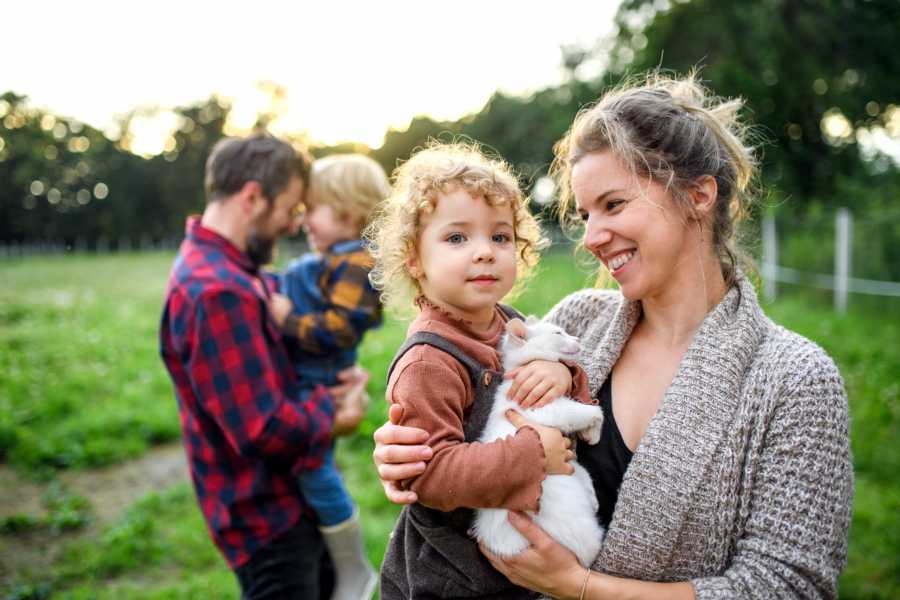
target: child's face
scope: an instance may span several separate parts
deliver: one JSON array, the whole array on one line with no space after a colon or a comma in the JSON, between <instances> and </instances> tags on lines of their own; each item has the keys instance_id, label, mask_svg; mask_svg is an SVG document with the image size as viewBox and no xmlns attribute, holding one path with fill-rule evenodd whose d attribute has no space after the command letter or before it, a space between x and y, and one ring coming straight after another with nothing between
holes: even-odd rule
<instances>
[{"instance_id":1,"label":"child's face","mask_svg":"<svg viewBox=\"0 0 900 600\"><path fill-rule=\"evenodd\" d=\"M487 326L493 318L494 307L513 287L516 277L516 249L512 208L508 205L491 208L483 198L474 198L463 189L439 195L434 213L424 216L418 241L417 256L408 261L408 267L428 299L455 314L480 326Z\"/></svg>"},{"instance_id":2,"label":"child's face","mask_svg":"<svg viewBox=\"0 0 900 600\"><path fill-rule=\"evenodd\" d=\"M302 218L302 227L306 235L309 244L313 250L324 251L339 242L358 238L360 233L358 228L348 219L339 217L329 204L317 204L313 202L308 204L305 213Z\"/></svg>"}]
</instances>

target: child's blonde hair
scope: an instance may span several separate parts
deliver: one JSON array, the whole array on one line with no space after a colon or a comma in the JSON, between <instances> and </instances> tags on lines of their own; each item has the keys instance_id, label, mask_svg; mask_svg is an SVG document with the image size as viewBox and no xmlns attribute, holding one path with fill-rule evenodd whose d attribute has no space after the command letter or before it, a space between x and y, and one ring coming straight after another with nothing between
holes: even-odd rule
<instances>
[{"instance_id":1,"label":"child's blonde hair","mask_svg":"<svg viewBox=\"0 0 900 600\"><path fill-rule=\"evenodd\" d=\"M435 210L439 195L461 188L475 198L481 197L491 206L509 205L512 209L517 258L517 281L514 291L518 291L539 260L539 251L548 245L537 220L528 210L528 202L508 164L501 160L488 158L476 143L445 143L431 142L393 172L394 184L390 195L364 234L376 263L369 277L374 286L382 291L382 301L387 307L401 311L410 307L410 301L421 292L417 282L407 271L407 260L417 252L422 216Z\"/></svg>"},{"instance_id":2,"label":"child's blonde hair","mask_svg":"<svg viewBox=\"0 0 900 600\"><path fill-rule=\"evenodd\" d=\"M351 220L361 231L377 207L390 193L390 185L383 169L375 160L360 154L335 154L313 161L310 187L307 202L317 205L322 204L330 206L338 218Z\"/></svg>"}]
</instances>

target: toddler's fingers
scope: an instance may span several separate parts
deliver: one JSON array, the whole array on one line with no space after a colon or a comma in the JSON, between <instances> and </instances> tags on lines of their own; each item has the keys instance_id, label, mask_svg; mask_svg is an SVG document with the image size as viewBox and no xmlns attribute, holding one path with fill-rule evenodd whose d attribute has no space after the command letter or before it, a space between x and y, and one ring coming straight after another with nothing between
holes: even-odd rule
<instances>
[{"instance_id":1,"label":"toddler's fingers","mask_svg":"<svg viewBox=\"0 0 900 600\"><path fill-rule=\"evenodd\" d=\"M517 367L509 371L505 372L503 378L506 379L514 379L518 374L521 371L522 367Z\"/></svg>"},{"instance_id":2,"label":"toddler's fingers","mask_svg":"<svg viewBox=\"0 0 900 600\"><path fill-rule=\"evenodd\" d=\"M524 426L531 425L530 421L523 416L519 413L513 410L508 410L505 414L506 418L518 429Z\"/></svg>"}]
</instances>

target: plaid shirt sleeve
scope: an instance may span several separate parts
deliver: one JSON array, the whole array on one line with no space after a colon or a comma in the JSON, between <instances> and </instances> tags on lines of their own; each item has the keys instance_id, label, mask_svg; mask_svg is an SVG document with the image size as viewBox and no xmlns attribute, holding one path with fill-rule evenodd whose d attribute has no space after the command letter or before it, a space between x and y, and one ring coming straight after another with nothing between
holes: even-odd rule
<instances>
[{"instance_id":1,"label":"plaid shirt sleeve","mask_svg":"<svg viewBox=\"0 0 900 600\"><path fill-rule=\"evenodd\" d=\"M324 292L328 308L321 312L313 312L301 316L291 315L286 319L282 328L285 334L293 337L304 351L315 354L326 354L354 347L359 344L365 332L379 323L381 319L381 305L378 292L373 288L368 278L372 263L371 257L365 251L331 258L337 263L330 270Z\"/></svg>"},{"instance_id":2,"label":"plaid shirt sleeve","mask_svg":"<svg viewBox=\"0 0 900 600\"><path fill-rule=\"evenodd\" d=\"M318 454L324 454L330 444L334 410L332 399L327 394L313 393L304 402L287 397L283 381L279 379L271 342L267 343L265 337L274 333L265 330L271 326L259 299L243 297L234 291L221 290L202 294L195 305L193 337L188 365L191 384L201 406L218 424L230 445L239 453L248 457L271 458L290 461L294 472L300 473Z\"/></svg>"}]
</instances>

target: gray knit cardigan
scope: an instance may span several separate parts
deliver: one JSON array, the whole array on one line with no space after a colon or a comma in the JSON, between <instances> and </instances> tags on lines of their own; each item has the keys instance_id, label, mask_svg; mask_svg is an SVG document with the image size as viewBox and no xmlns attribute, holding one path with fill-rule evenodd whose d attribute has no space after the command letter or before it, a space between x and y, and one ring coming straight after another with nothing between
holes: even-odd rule
<instances>
[{"instance_id":1,"label":"gray knit cardigan","mask_svg":"<svg viewBox=\"0 0 900 600\"><path fill-rule=\"evenodd\" d=\"M612 520L594 569L623 577L662 582L691 580L698 599L751 598L836 598L836 579L845 564L853 491L852 459L849 446L847 398L842 379L832 360L814 343L773 323L760 309L753 286L742 278L701 323L657 412L649 424L625 474ZM546 317L582 339L582 361L594 395L607 378L641 313L640 303L623 299L618 292L585 289L562 300Z\"/></svg>"}]
</instances>

